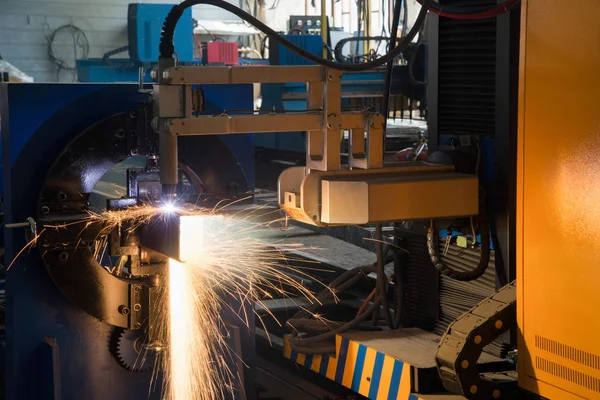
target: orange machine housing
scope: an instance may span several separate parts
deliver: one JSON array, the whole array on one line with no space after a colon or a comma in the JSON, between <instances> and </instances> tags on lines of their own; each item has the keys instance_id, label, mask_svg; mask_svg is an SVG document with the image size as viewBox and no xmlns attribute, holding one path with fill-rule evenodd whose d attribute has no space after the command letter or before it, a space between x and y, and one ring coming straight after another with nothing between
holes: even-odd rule
<instances>
[{"instance_id":1,"label":"orange machine housing","mask_svg":"<svg viewBox=\"0 0 600 400\"><path fill-rule=\"evenodd\" d=\"M524 0L522 6L521 57L520 68L517 222L518 320L518 352L519 384L523 388L551 399L600 398L600 218L600 49L600 0Z\"/></svg>"}]
</instances>

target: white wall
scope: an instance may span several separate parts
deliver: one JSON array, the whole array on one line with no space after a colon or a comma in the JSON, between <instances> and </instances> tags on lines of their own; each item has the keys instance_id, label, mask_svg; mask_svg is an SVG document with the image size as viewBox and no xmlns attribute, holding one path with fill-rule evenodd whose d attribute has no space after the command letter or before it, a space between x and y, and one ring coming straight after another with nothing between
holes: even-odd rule
<instances>
[{"instance_id":1,"label":"white wall","mask_svg":"<svg viewBox=\"0 0 600 400\"><path fill-rule=\"evenodd\" d=\"M286 31L289 29L288 24L290 15L305 15L305 0L280 0L276 8L272 10L268 9L273 3L273 0L265 0L267 9L265 11L265 23L277 31Z\"/></svg>"},{"instance_id":2,"label":"white wall","mask_svg":"<svg viewBox=\"0 0 600 400\"><path fill-rule=\"evenodd\" d=\"M46 37L61 25L74 24L86 32L90 46L89 58L101 57L105 52L127 44L127 5L136 0L0 0L0 54L8 61L27 74L33 76L36 81L57 82L57 68L49 61ZM276 9L265 11L265 18L268 25L279 31L287 30L289 15L304 15L306 0L280 0ZM73 39L69 32L65 32L56 37L54 49L57 57L63 59L70 65L74 65L74 56ZM232 14L211 6L196 6L192 12L195 19L237 20ZM60 76L60 81L71 82L74 77L68 71L63 71ZM418 7L414 6L415 0L409 1L411 19L415 18ZM143 0L144 3L178 3L178 0ZM237 5L246 0L227 0ZM265 0L268 8L271 0ZM313 8L309 13L318 13ZM82 57L79 49L78 57Z\"/></svg>"},{"instance_id":3,"label":"white wall","mask_svg":"<svg viewBox=\"0 0 600 400\"><path fill-rule=\"evenodd\" d=\"M89 58L100 57L106 52L127 44L127 5L136 0L0 0L0 53L3 58L27 74L34 77L35 81L57 82L57 68L49 61L46 37L59 27L66 24L74 24L86 33L90 45ZM70 65L74 65L74 56L73 39L68 30L56 36L54 48L57 57L62 59ZM198 19L236 19L231 14L213 7L199 7L193 10L194 17ZM73 80L72 74L64 70L60 75L60 81L69 82ZM144 0L143 3L178 3L178 0ZM231 0L236 5L239 0ZM78 48L78 58L82 51Z\"/></svg>"}]
</instances>

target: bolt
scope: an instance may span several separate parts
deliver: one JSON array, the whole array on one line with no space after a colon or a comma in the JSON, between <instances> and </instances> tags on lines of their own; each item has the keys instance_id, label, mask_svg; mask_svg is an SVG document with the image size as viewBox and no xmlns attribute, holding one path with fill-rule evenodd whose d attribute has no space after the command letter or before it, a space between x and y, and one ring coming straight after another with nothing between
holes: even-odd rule
<instances>
[{"instance_id":1,"label":"bolt","mask_svg":"<svg viewBox=\"0 0 600 400\"><path fill-rule=\"evenodd\" d=\"M153 81L157 81L158 75L157 71L158 70L154 69L150 72L150 76Z\"/></svg>"},{"instance_id":2,"label":"bolt","mask_svg":"<svg viewBox=\"0 0 600 400\"><path fill-rule=\"evenodd\" d=\"M142 323L137 322L139 323L135 323L133 327L135 329L140 329L142 325L140 324Z\"/></svg>"},{"instance_id":3,"label":"bolt","mask_svg":"<svg viewBox=\"0 0 600 400\"><path fill-rule=\"evenodd\" d=\"M469 362L468 360L464 360L461 362L461 366L463 369L467 369L469 366Z\"/></svg>"},{"instance_id":4,"label":"bolt","mask_svg":"<svg viewBox=\"0 0 600 400\"><path fill-rule=\"evenodd\" d=\"M123 138L125 135L125 130L121 128L119 129L115 132L115 137L119 138Z\"/></svg>"},{"instance_id":5,"label":"bolt","mask_svg":"<svg viewBox=\"0 0 600 400\"><path fill-rule=\"evenodd\" d=\"M171 76L170 77L170 72L168 71L163 71L162 76L163 79L166 80L170 80Z\"/></svg>"},{"instance_id":6,"label":"bolt","mask_svg":"<svg viewBox=\"0 0 600 400\"><path fill-rule=\"evenodd\" d=\"M497 320L495 323L496 330L497 329L501 329L503 326L503 322L501 320Z\"/></svg>"},{"instance_id":7,"label":"bolt","mask_svg":"<svg viewBox=\"0 0 600 400\"><path fill-rule=\"evenodd\" d=\"M49 213L50 211L49 207L47 206L42 206L40 210L41 210L41 213L45 215Z\"/></svg>"},{"instance_id":8,"label":"bolt","mask_svg":"<svg viewBox=\"0 0 600 400\"><path fill-rule=\"evenodd\" d=\"M475 385L471 385L470 389L470 393L472 394L476 394L478 390L478 387Z\"/></svg>"},{"instance_id":9,"label":"bolt","mask_svg":"<svg viewBox=\"0 0 600 400\"><path fill-rule=\"evenodd\" d=\"M138 149L136 148L132 149L131 149L130 153L132 156L136 156L140 153L138 153Z\"/></svg>"},{"instance_id":10,"label":"bolt","mask_svg":"<svg viewBox=\"0 0 600 400\"><path fill-rule=\"evenodd\" d=\"M501 391L497 389L493 391L492 395L494 399L499 399L501 396Z\"/></svg>"},{"instance_id":11,"label":"bolt","mask_svg":"<svg viewBox=\"0 0 600 400\"><path fill-rule=\"evenodd\" d=\"M141 304L137 303L134 306L134 311L138 312L141 311Z\"/></svg>"},{"instance_id":12,"label":"bolt","mask_svg":"<svg viewBox=\"0 0 600 400\"><path fill-rule=\"evenodd\" d=\"M57 199L60 201L65 201L67 199L67 195L64 192L60 191L59 191L57 195Z\"/></svg>"},{"instance_id":13,"label":"bolt","mask_svg":"<svg viewBox=\"0 0 600 400\"><path fill-rule=\"evenodd\" d=\"M160 131L159 130L159 119L156 117L152 119L151 124L152 129L156 132Z\"/></svg>"},{"instance_id":14,"label":"bolt","mask_svg":"<svg viewBox=\"0 0 600 400\"><path fill-rule=\"evenodd\" d=\"M139 285L134 285L134 290L137 292L141 291L141 286Z\"/></svg>"},{"instance_id":15,"label":"bolt","mask_svg":"<svg viewBox=\"0 0 600 400\"><path fill-rule=\"evenodd\" d=\"M475 344L480 344L482 341L482 337L480 335L476 335L478 336L475 336L474 341Z\"/></svg>"},{"instance_id":16,"label":"bolt","mask_svg":"<svg viewBox=\"0 0 600 400\"><path fill-rule=\"evenodd\" d=\"M134 111L130 111L129 113L129 117L132 119L136 118L136 112Z\"/></svg>"},{"instance_id":17,"label":"bolt","mask_svg":"<svg viewBox=\"0 0 600 400\"><path fill-rule=\"evenodd\" d=\"M125 305L120 305L118 308L119 313L123 315L128 315L130 313L130 309Z\"/></svg>"},{"instance_id":18,"label":"bolt","mask_svg":"<svg viewBox=\"0 0 600 400\"><path fill-rule=\"evenodd\" d=\"M65 262L68 260L69 256L67 252L61 252L59 255L59 257L60 261Z\"/></svg>"},{"instance_id":19,"label":"bolt","mask_svg":"<svg viewBox=\"0 0 600 400\"><path fill-rule=\"evenodd\" d=\"M64 207L63 205L61 209L63 213L67 213L69 209L68 210L68 206L65 205Z\"/></svg>"}]
</instances>

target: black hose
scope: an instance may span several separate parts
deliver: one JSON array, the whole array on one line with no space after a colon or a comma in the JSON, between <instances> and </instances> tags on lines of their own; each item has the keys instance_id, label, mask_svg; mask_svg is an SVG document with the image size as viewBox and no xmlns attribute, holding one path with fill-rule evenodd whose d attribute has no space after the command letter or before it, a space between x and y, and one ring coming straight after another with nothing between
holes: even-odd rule
<instances>
[{"instance_id":1,"label":"black hose","mask_svg":"<svg viewBox=\"0 0 600 400\"><path fill-rule=\"evenodd\" d=\"M384 317L386 323L390 329L395 329L394 323L392 318L390 309L389 309L387 296L388 292L387 288L388 284L388 279L385 270L385 262L386 254L384 254L382 228L381 222L375 225L375 242L377 258L377 279L376 283L380 301L383 308Z\"/></svg>"},{"instance_id":2,"label":"black hose","mask_svg":"<svg viewBox=\"0 0 600 400\"><path fill-rule=\"evenodd\" d=\"M408 29L408 11L407 2L406 0L402 0L402 7L404 11L402 26L402 35L404 36L406 33Z\"/></svg>"},{"instance_id":3,"label":"black hose","mask_svg":"<svg viewBox=\"0 0 600 400\"><path fill-rule=\"evenodd\" d=\"M126 45L104 53L103 58L102 58L104 63L109 64L110 64L110 58L115 55L129 50L129 47L130 46Z\"/></svg>"},{"instance_id":4,"label":"black hose","mask_svg":"<svg viewBox=\"0 0 600 400\"><path fill-rule=\"evenodd\" d=\"M401 326L402 311L404 303L404 280L402 268L401 264L402 260L399 252L395 250L394 255L394 278L395 276L394 285L395 294L394 317L394 324L397 329Z\"/></svg>"},{"instance_id":5,"label":"black hose","mask_svg":"<svg viewBox=\"0 0 600 400\"><path fill-rule=\"evenodd\" d=\"M419 38L414 48L413 52L408 61L408 71L409 79L412 84L416 86L422 86L427 85L427 81L420 81L414 77L414 66L416 59L418 56L419 49L423 44L425 36L425 23L420 33L419 34Z\"/></svg>"},{"instance_id":6,"label":"black hose","mask_svg":"<svg viewBox=\"0 0 600 400\"><path fill-rule=\"evenodd\" d=\"M423 5L413 26L406 36L402 37L396 48L385 55L373 61L360 64L345 64L334 62L312 54L301 47L286 39L262 22L248 13L233 5L223 0L186 0L181 3L173 7L166 17L163 26L159 47L160 58L172 58L175 52L173 40L176 25L183 13L185 9L195 5L204 4L212 5L228 11L246 21L285 47L304 58L315 63L326 67L350 72L363 71L371 69L385 64L396 57L409 47L410 43L417 34L423 24L432 0L423 0Z\"/></svg>"},{"instance_id":7,"label":"black hose","mask_svg":"<svg viewBox=\"0 0 600 400\"><path fill-rule=\"evenodd\" d=\"M435 227L435 223L432 221L427 233L427 247L430 258L435 268L442 274L458 281L470 281L475 280L482 276L488 267L490 259L491 248L490 227L487 218L486 211L484 206L485 200L480 198L479 228L481 239L480 259L478 265L473 270L464 272L456 270L444 263L440 258L437 247L438 241L437 231Z\"/></svg>"},{"instance_id":8,"label":"black hose","mask_svg":"<svg viewBox=\"0 0 600 400\"><path fill-rule=\"evenodd\" d=\"M316 308L326 300L333 297L338 293L342 293L355 285L369 274L376 271L376 267L372 265L352 269L343 273L330 284L329 287L317 295L317 301L311 307L304 307L297 312L287 323L292 329L292 333L290 339L290 345L293 350L306 354L314 354L327 353L332 350L331 345L326 342L336 334L356 327L372 314L373 310L380 307L380 302L376 301L369 309L349 322L335 323L335 327L327 332L307 337L300 337L298 331L305 323L303 319L310 317L311 310Z\"/></svg>"},{"instance_id":9,"label":"black hose","mask_svg":"<svg viewBox=\"0 0 600 400\"><path fill-rule=\"evenodd\" d=\"M345 272L329 284L329 286L318 294L317 297L318 302L314 303L312 307L304 307L295 314L292 318L300 318L309 316L311 310L317 308L322 303L332 297L337 293L340 293L352 287L362 279L371 273L376 272L376 266L370 265L351 269Z\"/></svg>"},{"instance_id":10,"label":"black hose","mask_svg":"<svg viewBox=\"0 0 600 400\"><path fill-rule=\"evenodd\" d=\"M385 118L383 134L383 148L385 153L387 130L387 121L389 117L389 101L391 90L391 85L392 71L394 62L394 58L391 58L388 62L386 68L384 80L384 91L382 99L381 114ZM396 49L400 48L400 46L396 47L397 34L398 30L402 0L396 0L390 34L390 38L388 54L392 53ZM414 30L416 23L415 24L409 33L410 34Z\"/></svg>"},{"instance_id":11,"label":"black hose","mask_svg":"<svg viewBox=\"0 0 600 400\"><path fill-rule=\"evenodd\" d=\"M325 289L317 295L317 301L311 306L299 310L287 323L292 329L290 345L293 350L304 354L319 354L332 352L335 348L328 341L337 334L352 329L364 329L368 327L360 325L371 316L375 318L370 329L377 329L379 310L385 301L384 312L389 316L388 325L393 328L399 326L400 311L401 303L396 307L393 320L391 316L391 312L387 307L387 277L381 268L394 260L394 256L388 257L391 247L380 242L382 248L377 253L377 261L373 265L356 268L345 272L337 278ZM375 299L368 309L350 321L344 322L330 321L326 323L330 329L326 332L308 336L300 336L299 330L307 331L312 329L314 334L314 320L310 320L312 310L316 309L326 300L353 287L372 272L377 272L377 290ZM382 291L381 286L382 280L384 284ZM394 319L398 320L396 324Z\"/></svg>"},{"instance_id":12,"label":"black hose","mask_svg":"<svg viewBox=\"0 0 600 400\"><path fill-rule=\"evenodd\" d=\"M378 298L367 310L352 320L333 329L325 333L315 336L305 338L300 336L297 330L293 330L290 339L290 347L296 352L304 354L320 354L335 353L335 345L322 344L329 340L339 333L342 333L348 330L356 327L366 320L373 312L381 306L381 302ZM315 343L319 343L319 346L314 346Z\"/></svg>"},{"instance_id":13,"label":"black hose","mask_svg":"<svg viewBox=\"0 0 600 400\"><path fill-rule=\"evenodd\" d=\"M361 36L357 37L352 37L341 39L336 45L334 50L335 60L342 63L346 62L347 58L342 53L344 45L347 43L357 41L355 42L366 41L389 41L390 38L382 36Z\"/></svg>"}]
</instances>

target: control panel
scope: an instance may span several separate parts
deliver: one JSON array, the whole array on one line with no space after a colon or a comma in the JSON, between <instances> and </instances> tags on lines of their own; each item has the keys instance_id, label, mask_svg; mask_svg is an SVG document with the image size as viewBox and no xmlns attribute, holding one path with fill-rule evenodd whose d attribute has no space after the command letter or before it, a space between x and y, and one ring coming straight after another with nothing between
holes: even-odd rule
<instances>
[{"instance_id":1,"label":"control panel","mask_svg":"<svg viewBox=\"0 0 600 400\"><path fill-rule=\"evenodd\" d=\"M290 34L298 34L321 35L321 27L322 23L320 15L305 15L303 16L290 16Z\"/></svg>"}]
</instances>

